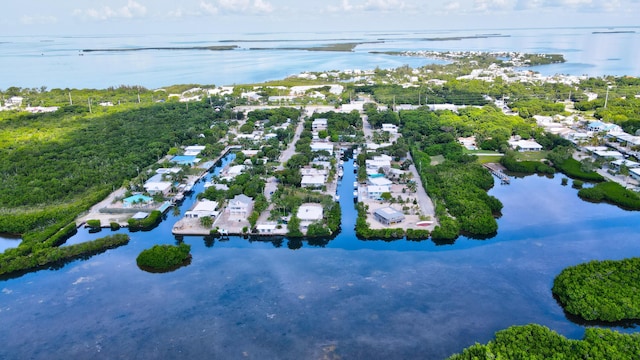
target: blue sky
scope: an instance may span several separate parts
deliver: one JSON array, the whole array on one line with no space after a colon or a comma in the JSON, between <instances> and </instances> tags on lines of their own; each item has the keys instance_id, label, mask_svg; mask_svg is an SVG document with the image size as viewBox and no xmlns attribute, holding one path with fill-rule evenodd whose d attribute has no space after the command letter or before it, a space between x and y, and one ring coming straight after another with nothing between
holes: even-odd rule
<instances>
[{"instance_id":1,"label":"blue sky","mask_svg":"<svg viewBox=\"0 0 640 360\"><path fill-rule=\"evenodd\" d=\"M316 1L282 0L68 0L61 1L41 0L21 0L4 3L0 15L0 35L28 35L37 34L64 35L130 33L199 33L219 32L230 33L377 30L491 29L498 28L593 26L640 26L640 0L437 0L429 1L407 0L332 0Z\"/></svg>"}]
</instances>

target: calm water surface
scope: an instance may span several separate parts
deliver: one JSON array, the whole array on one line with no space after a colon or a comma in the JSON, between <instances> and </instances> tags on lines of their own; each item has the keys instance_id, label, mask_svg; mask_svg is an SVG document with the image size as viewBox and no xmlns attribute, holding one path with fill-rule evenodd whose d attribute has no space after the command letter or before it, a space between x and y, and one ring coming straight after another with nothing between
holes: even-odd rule
<instances>
[{"instance_id":1,"label":"calm water surface","mask_svg":"<svg viewBox=\"0 0 640 360\"><path fill-rule=\"evenodd\" d=\"M431 241L409 242L359 241L353 234L354 210L350 195L354 176L348 162L341 194L344 219L342 233L323 247L306 243L296 251L288 248L299 246L286 240L252 241L240 238L211 242L199 237L187 237L183 240L192 245L193 264L168 274L150 274L138 269L134 259L140 251L158 243L176 243L169 229L178 218L171 213L154 231L132 233L130 244L83 261L75 261L56 271L42 271L0 283L0 337L5 341L0 350L0 358L89 358L164 359L168 358L293 359L339 356L343 358L400 359L412 358L441 359L475 342L487 342L495 331L515 324L540 323L574 339L581 336L585 328L568 321L549 291L554 277L562 268L592 259L615 259L640 255L640 244L635 227L640 219L638 212L626 212L610 205L583 203L572 188L560 186L560 179L532 176L516 179L509 186L497 186L490 192L502 200L505 206L497 237L482 241L459 238L454 245L436 246ZM109 230L98 234L79 233L72 241L107 235ZM181 207L183 213L193 201L192 197Z\"/></svg>"},{"instance_id":2,"label":"calm water surface","mask_svg":"<svg viewBox=\"0 0 640 360\"><path fill-rule=\"evenodd\" d=\"M519 29L450 30L415 32L337 32L313 33L207 34L186 34L158 35L148 34L85 36L0 36L0 90L10 87L89 88L103 88L122 85L139 85L151 88L187 83L225 85L260 82L279 79L306 71L322 71L356 69L393 68L406 64L415 67L441 62L428 59L401 57L369 53L373 51L434 50L439 51L511 51L533 53L561 53L568 62L532 68L545 75L561 74L598 76L605 75L623 75L640 76L640 27L622 29L633 33L592 34L596 31L611 31L601 28ZM82 49L125 49L151 47L189 47L237 45L238 49L230 51L182 50L156 50L121 52L99 52L81 53ZM319 46L343 42L362 43L352 52L330 52L280 49ZM480 38L474 37L483 34L497 34L501 36ZM468 37L460 40L433 40L452 37ZM262 48L267 50L249 50L254 48Z\"/></svg>"}]
</instances>

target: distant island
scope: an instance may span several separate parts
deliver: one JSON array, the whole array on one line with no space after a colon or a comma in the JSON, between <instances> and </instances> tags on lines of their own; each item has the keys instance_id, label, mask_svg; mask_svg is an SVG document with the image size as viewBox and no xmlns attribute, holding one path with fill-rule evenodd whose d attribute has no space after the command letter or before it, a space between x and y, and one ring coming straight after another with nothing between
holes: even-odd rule
<instances>
[{"instance_id":1,"label":"distant island","mask_svg":"<svg viewBox=\"0 0 640 360\"><path fill-rule=\"evenodd\" d=\"M594 34L614 34L631 33L635 33L635 31L629 30L615 30L613 31L595 31L591 33Z\"/></svg>"},{"instance_id":2,"label":"distant island","mask_svg":"<svg viewBox=\"0 0 640 360\"><path fill-rule=\"evenodd\" d=\"M293 50L316 51L325 51L346 52L350 52L354 50L358 45L376 43L383 43L383 41L375 41L371 42L365 42L345 43L341 43L329 44L320 46L306 47L287 47L265 48L259 48L255 47L253 48L249 48L249 50Z\"/></svg>"},{"instance_id":3,"label":"distant island","mask_svg":"<svg viewBox=\"0 0 640 360\"><path fill-rule=\"evenodd\" d=\"M84 49L80 52L122 52L135 51L158 50L203 50L218 51L233 50L239 47L236 45L223 45L219 46L205 46L183 47L152 47L130 48L114 48L92 49Z\"/></svg>"}]
</instances>

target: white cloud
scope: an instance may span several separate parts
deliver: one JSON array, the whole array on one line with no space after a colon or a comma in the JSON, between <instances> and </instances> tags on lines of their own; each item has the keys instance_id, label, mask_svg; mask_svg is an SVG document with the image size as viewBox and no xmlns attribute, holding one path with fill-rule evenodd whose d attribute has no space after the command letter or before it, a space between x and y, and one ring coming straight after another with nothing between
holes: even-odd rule
<instances>
[{"instance_id":1,"label":"white cloud","mask_svg":"<svg viewBox=\"0 0 640 360\"><path fill-rule=\"evenodd\" d=\"M343 0L338 6L333 5L329 5L326 9L330 12L337 12L360 11L379 11L384 12L400 10L404 10L410 7L404 1L398 0L366 0L365 2L353 5L347 0Z\"/></svg>"},{"instance_id":2,"label":"white cloud","mask_svg":"<svg viewBox=\"0 0 640 360\"><path fill-rule=\"evenodd\" d=\"M512 1L508 0L474 0L474 7L475 11L485 12L494 11L501 11L506 10L512 7Z\"/></svg>"},{"instance_id":3,"label":"white cloud","mask_svg":"<svg viewBox=\"0 0 640 360\"><path fill-rule=\"evenodd\" d=\"M21 23L26 25L43 24L54 24L58 22L58 19L54 16L49 16L39 15L31 16L25 15L20 18Z\"/></svg>"},{"instance_id":4,"label":"white cloud","mask_svg":"<svg viewBox=\"0 0 640 360\"><path fill-rule=\"evenodd\" d=\"M199 6L204 12L211 15L215 15L219 13L256 14L264 14L273 12L274 8L272 4L265 0L218 0L214 2L209 2L202 0Z\"/></svg>"},{"instance_id":5,"label":"white cloud","mask_svg":"<svg viewBox=\"0 0 640 360\"><path fill-rule=\"evenodd\" d=\"M100 8L78 9L74 10L73 14L84 18L96 20L106 20L114 18L127 18L144 17L148 11L145 6L133 0L129 0L127 4L121 7L114 9L108 6L104 6Z\"/></svg>"},{"instance_id":6,"label":"white cloud","mask_svg":"<svg viewBox=\"0 0 640 360\"><path fill-rule=\"evenodd\" d=\"M217 7L212 4L205 1L200 1L199 7L207 14L212 15L216 15L218 12L219 11Z\"/></svg>"},{"instance_id":7,"label":"white cloud","mask_svg":"<svg viewBox=\"0 0 640 360\"><path fill-rule=\"evenodd\" d=\"M444 10L447 11L454 11L459 10L461 6L459 2L455 1L451 1L444 4Z\"/></svg>"}]
</instances>

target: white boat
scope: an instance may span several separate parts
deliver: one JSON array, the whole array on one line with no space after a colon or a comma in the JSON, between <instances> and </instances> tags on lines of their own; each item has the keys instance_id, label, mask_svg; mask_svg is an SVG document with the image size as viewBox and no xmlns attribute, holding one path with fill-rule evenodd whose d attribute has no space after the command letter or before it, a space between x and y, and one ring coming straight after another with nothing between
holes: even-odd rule
<instances>
[{"instance_id":1,"label":"white boat","mask_svg":"<svg viewBox=\"0 0 640 360\"><path fill-rule=\"evenodd\" d=\"M355 190L356 189L358 188L358 182L354 182L353 185Z\"/></svg>"},{"instance_id":2,"label":"white boat","mask_svg":"<svg viewBox=\"0 0 640 360\"><path fill-rule=\"evenodd\" d=\"M340 196L336 194L334 197L335 201L339 201L340 200Z\"/></svg>"},{"instance_id":3,"label":"white boat","mask_svg":"<svg viewBox=\"0 0 640 360\"><path fill-rule=\"evenodd\" d=\"M418 226L429 226L433 224L433 221L420 221L415 224Z\"/></svg>"}]
</instances>

